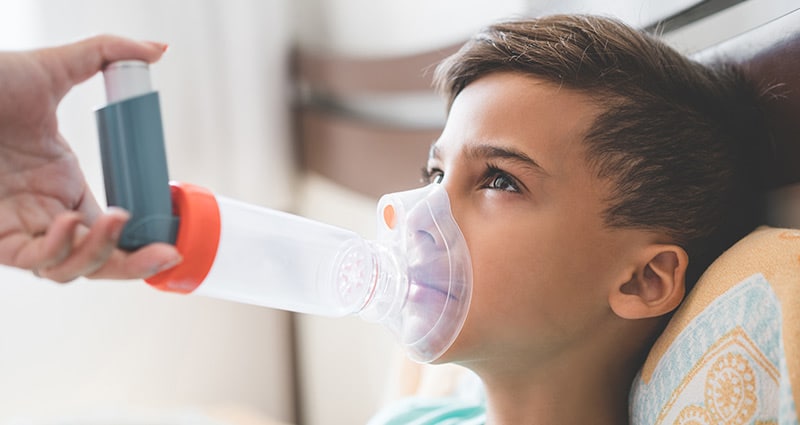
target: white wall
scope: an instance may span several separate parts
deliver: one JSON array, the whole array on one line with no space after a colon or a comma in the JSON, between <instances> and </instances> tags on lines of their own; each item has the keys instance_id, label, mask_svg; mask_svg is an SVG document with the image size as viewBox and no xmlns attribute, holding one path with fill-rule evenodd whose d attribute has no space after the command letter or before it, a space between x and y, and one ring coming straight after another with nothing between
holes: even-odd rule
<instances>
[{"instance_id":1,"label":"white wall","mask_svg":"<svg viewBox=\"0 0 800 425\"><path fill-rule=\"evenodd\" d=\"M16 270L0 268L0 422L22 417L21 423L34 423L48 416L74 417L105 409L188 408L229 404L251 408L279 419L292 420L293 408L289 314L221 301L160 293L141 282L79 281L63 287ZM160 63L152 67L153 84L161 93L171 177L207 186L231 196L283 208L291 206L293 166L289 133L286 74L289 41L287 1L232 0L226 1L130 0L126 1L78 0L66 2L54 0L0 0L0 48L24 48L58 44L105 32L170 43L170 48ZM94 192L103 203L102 176L93 110L104 102L101 77L96 77L69 93L58 112L62 132L77 152Z\"/></svg>"},{"instance_id":2,"label":"white wall","mask_svg":"<svg viewBox=\"0 0 800 425\"><path fill-rule=\"evenodd\" d=\"M0 412L0 422L29 418L24 423L35 424L53 417L80 417L107 410L125 412L145 409L210 408L229 404L255 410L288 421L292 415L287 368L289 360L285 345L287 330L286 318L264 309L213 300L158 293L141 282L80 281L64 286L36 279L28 273L3 269L0 273Z\"/></svg>"},{"instance_id":3,"label":"white wall","mask_svg":"<svg viewBox=\"0 0 800 425\"><path fill-rule=\"evenodd\" d=\"M525 14L529 8L530 0L497 0L490 2L475 0L411 0L390 2L366 0L306 0L295 3L296 34L299 44L305 47L340 54L362 56L387 56L421 52L463 41L479 28L500 19Z\"/></svg>"}]
</instances>

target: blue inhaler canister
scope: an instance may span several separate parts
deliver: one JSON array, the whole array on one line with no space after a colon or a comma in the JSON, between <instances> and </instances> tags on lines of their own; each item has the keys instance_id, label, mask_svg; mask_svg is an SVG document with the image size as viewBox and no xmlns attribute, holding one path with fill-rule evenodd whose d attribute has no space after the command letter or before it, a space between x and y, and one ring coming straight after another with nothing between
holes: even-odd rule
<instances>
[{"instance_id":1,"label":"blue inhaler canister","mask_svg":"<svg viewBox=\"0 0 800 425\"><path fill-rule=\"evenodd\" d=\"M147 62L130 60L111 63L104 71L104 79L108 104L96 111L106 195L108 205L120 207L128 211L131 216L120 237L119 248L132 251L153 242L175 243L178 221L173 215L159 98L158 93L152 90Z\"/></svg>"}]
</instances>

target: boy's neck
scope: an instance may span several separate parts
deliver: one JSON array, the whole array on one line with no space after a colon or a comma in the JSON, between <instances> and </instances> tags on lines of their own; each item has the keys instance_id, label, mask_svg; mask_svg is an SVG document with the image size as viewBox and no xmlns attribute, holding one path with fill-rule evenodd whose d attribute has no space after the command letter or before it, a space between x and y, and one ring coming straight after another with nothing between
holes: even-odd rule
<instances>
[{"instance_id":1,"label":"boy's neck","mask_svg":"<svg viewBox=\"0 0 800 425\"><path fill-rule=\"evenodd\" d=\"M572 373L558 373L546 374L535 377L520 373L515 378L490 376L483 378L487 397L487 425L524 424L568 424L623 425L628 423L628 392L633 376L618 376L611 380L603 379L597 374L591 376L592 371L577 369Z\"/></svg>"},{"instance_id":2,"label":"boy's neck","mask_svg":"<svg viewBox=\"0 0 800 425\"><path fill-rule=\"evenodd\" d=\"M479 375L484 383L487 399L487 425L526 424L564 424L623 425L628 423L628 399L631 383L643 359L642 352L647 348L630 342L638 339L633 335L639 331L646 341L646 335L653 330L647 326L637 326L624 332L611 331L571 350L540 362L533 362L525 358L512 356L492 362L488 361L477 364L466 365Z\"/></svg>"}]
</instances>

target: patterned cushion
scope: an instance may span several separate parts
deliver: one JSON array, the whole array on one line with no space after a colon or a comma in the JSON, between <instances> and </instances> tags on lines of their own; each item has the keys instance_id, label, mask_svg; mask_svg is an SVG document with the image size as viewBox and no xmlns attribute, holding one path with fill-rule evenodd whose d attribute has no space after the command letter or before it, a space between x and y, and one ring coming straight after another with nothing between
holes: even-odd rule
<instances>
[{"instance_id":1,"label":"patterned cushion","mask_svg":"<svg viewBox=\"0 0 800 425\"><path fill-rule=\"evenodd\" d=\"M631 423L636 425L653 424L798 424L797 408L800 404L800 230L767 228L762 227L740 241L713 263L684 302L652 349L642 369L637 376L631 392Z\"/></svg>"}]
</instances>

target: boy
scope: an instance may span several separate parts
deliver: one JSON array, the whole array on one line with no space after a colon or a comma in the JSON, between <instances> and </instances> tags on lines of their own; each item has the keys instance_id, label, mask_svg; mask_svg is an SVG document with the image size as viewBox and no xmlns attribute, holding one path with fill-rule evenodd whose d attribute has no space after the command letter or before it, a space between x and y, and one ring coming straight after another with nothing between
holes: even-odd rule
<instances>
[{"instance_id":1,"label":"boy","mask_svg":"<svg viewBox=\"0 0 800 425\"><path fill-rule=\"evenodd\" d=\"M713 70L687 60L662 43L612 20L585 16L554 16L540 19L496 24L479 33L437 68L434 82L450 102L446 127L432 148L426 171L429 181L446 186L454 215L466 239L473 263L474 293L466 323L455 343L437 362L452 362L469 368L481 378L486 396L486 411L469 406L401 404L375 418L372 423L438 423L459 418L469 423L512 424L623 424L628 422L628 392L633 378L659 331L702 272L721 252L760 223L759 178L749 166L762 127L740 79L730 70Z\"/></svg>"}]
</instances>

